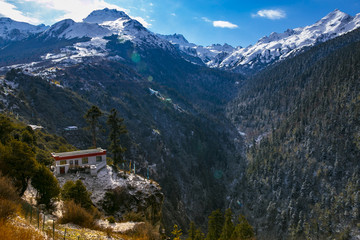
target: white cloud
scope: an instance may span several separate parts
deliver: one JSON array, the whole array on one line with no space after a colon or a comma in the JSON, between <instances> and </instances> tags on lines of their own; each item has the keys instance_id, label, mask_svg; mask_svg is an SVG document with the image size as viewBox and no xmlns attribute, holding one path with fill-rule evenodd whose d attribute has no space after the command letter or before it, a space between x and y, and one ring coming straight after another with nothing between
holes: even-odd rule
<instances>
[{"instance_id":1,"label":"white cloud","mask_svg":"<svg viewBox=\"0 0 360 240\"><path fill-rule=\"evenodd\" d=\"M132 18L138 21L146 27L152 26L151 24L142 19L144 18L131 16L129 13L130 11L126 9L120 7L114 4L107 3L105 0L22 0L25 1L30 2L38 4L42 7L54 10L63 12L64 14L60 17L55 20L57 21L69 18L79 22L84 18L88 16L92 11L105 8L116 9L120 11L124 11L126 13Z\"/></svg>"},{"instance_id":2,"label":"white cloud","mask_svg":"<svg viewBox=\"0 0 360 240\"><path fill-rule=\"evenodd\" d=\"M173 16L176 16L176 13L172 13L169 15Z\"/></svg>"},{"instance_id":3,"label":"white cloud","mask_svg":"<svg viewBox=\"0 0 360 240\"><path fill-rule=\"evenodd\" d=\"M0 15L11 18L12 19L17 21L26 22L34 24L39 24L41 20L34 18L24 15L24 13L18 10L16 6L7 2L4 0L0 0Z\"/></svg>"},{"instance_id":4,"label":"white cloud","mask_svg":"<svg viewBox=\"0 0 360 240\"><path fill-rule=\"evenodd\" d=\"M259 10L256 14L252 14L252 17L258 17L267 18L272 20L281 19L286 17L286 13L282 10L276 10L266 9L262 9L264 10Z\"/></svg>"},{"instance_id":5,"label":"white cloud","mask_svg":"<svg viewBox=\"0 0 360 240\"><path fill-rule=\"evenodd\" d=\"M226 28L235 29L233 28L238 28L238 25L231 23L227 21L213 21L213 26L215 27Z\"/></svg>"},{"instance_id":6,"label":"white cloud","mask_svg":"<svg viewBox=\"0 0 360 240\"><path fill-rule=\"evenodd\" d=\"M136 20L142 24L145 28L147 28L151 27L152 24L149 23L141 17L130 17Z\"/></svg>"}]
</instances>

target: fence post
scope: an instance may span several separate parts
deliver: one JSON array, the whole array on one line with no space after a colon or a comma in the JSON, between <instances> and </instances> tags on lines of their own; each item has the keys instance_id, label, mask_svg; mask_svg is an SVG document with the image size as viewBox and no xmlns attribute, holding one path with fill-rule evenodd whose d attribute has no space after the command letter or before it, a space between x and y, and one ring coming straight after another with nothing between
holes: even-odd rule
<instances>
[{"instance_id":1,"label":"fence post","mask_svg":"<svg viewBox=\"0 0 360 240\"><path fill-rule=\"evenodd\" d=\"M55 223L53 219L53 240L55 240Z\"/></svg>"},{"instance_id":2,"label":"fence post","mask_svg":"<svg viewBox=\"0 0 360 240\"><path fill-rule=\"evenodd\" d=\"M30 225L32 221L32 207L31 205L30 214Z\"/></svg>"},{"instance_id":3,"label":"fence post","mask_svg":"<svg viewBox=\"0 0 360 240\"><path fill-rule=\"evenodd\" d=\"M38 222L37 220L38 230L39 228L39 223L40 219L39 221L40 213L38 208L37 211L37 218Z\"/></svg>"},{"instance_id":4,"label":"fence post","mask_svg":"<svg viewBox=\"0 0 360 240\"><path fill-rule=\"evenodd\" d=\"M64 240L66 239L66 231L67 229L65 227L64 236Z\"/></svg>"},{"instance_id":5,"label":"fence post","mask_svg":"<svg viewBox=\"0 0 360 240\"><path fill-rule=\"evenodd\" d=\"M43 229L42 229L44 232L45 220L45 214L43 214Z\"/></svg>"}]
</instances>

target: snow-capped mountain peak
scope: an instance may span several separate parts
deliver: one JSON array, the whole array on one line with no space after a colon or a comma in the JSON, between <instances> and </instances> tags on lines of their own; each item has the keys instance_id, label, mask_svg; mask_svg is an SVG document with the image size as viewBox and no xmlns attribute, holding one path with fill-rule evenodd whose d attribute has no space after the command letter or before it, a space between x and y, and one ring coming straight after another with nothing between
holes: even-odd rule
<instances>
[{"instance_id":1,"label":"snow-capped mountain peak","mask_svg":"<svg viewBox=\"0 0 360 240\"><path fill-rule=\"evenodd\" d=\"M74 22L74 21L70 19L66 19L56 23L53 25L42 34L48 38L51 37L64 38L69 39L76 38L91 37L89 38L98 37L102 37L107 35L111 35L111 31L107 29L102 27L97 24L93 23L81 22Z\"/></svg>"},{"instance_id":2,"label":"snow-capped mountain peak","mask_svg":"<svg viewBox=\"0 0 360 240\"><path fill-rule=\"evenodd\" d=\"M112 21L116 20L120 18L124 20L129 20L131 19L125 12L116 10L117 9L110 9L106 8L101 10L96 10L90 13L87 17L83 19L83 22L92 23L96 23L101 24L108 21Z\"/></svg>"},{"instance_id":3,"label":"snow-capped mountain peak","mask_svg":"<svg viewBox=\"0 0 360 240\"><path fill-rule=\"evenodd\" d=\"M0 38L2 38L6 40L21 40L29 36L29 35L38 33L42 32L48 28L48 27L43 24L35 26L28 23L15 21L9 18L1 17L0 20Z\"/></svg>"}]
</instances>

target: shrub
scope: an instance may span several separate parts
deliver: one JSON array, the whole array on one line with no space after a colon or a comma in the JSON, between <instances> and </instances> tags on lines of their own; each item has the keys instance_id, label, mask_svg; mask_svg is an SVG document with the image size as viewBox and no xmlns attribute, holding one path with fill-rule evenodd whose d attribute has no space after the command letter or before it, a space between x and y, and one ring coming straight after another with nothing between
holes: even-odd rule
<instances>
[{"instance_id":1,"label":"shrub","mask_svg":"<svg viewBox=\"0 0 360 240\"><path fill-rule=\"evenodd\" d=\"M142 222L144 221L144 217L141 213L129 212L128 212L123 215L123 220L126 221L138 222Z\"/></svg>"},{"instance_id":2,"label":"shrub","mask_svg":"<svg viewBox=\"0 0 360 240\"><path fill-rule=\"evenodd\" d=\"M80 204L81 206L82 207L88 210L90 210L91 209L93 204L90 198L91 194L92 193L88 192L85 186L82 182L81 180L77 180L75 183L72 181L67 181L63 186L63 187L61 191L61 195L63 200L71 200L75 202L76 204Z\"/></svg>"},{"instance_id":3,"label":"shrub","mask_svg":"<svg viewBox=\"0 0 360 240\"><path fill-rule=\"evenodd\" d=\"M67 223L73 223L83 227L89 228L93 228L95 227L95 223L93 215L91 215L88 211L77 204L73 201L69 201L64 203L63 215L61 219L60 218L60 223L64 224Z\"/></svg>"},{"instance_id":4,"label":"shrub","mask_svg":"<svg viewBox=\"0 0 360 240\"><path fill-rule=\"evenodd\" d=\"M111 216L107 218L108 222L111 223L115 223L115 219L114 216Z\"/></svg>"}]
</instances>

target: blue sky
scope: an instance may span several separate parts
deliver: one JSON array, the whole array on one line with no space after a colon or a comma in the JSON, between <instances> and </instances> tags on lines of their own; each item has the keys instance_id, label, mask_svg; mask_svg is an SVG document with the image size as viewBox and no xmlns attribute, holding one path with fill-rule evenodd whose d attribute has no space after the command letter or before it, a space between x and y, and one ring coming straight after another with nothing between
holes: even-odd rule
<instances>
[{"instance_id":1,"label":"blue sky","mask_svg":"<svg viewBox=\"0 0 360 240\"><path fill-rule=\"evenodd\" d=\"M191 42L201 45L209 45L215 43L227 43L232 45L245 47L256 42L260 38L273 32L283 32L287 29L306 26L314 23L332 11L338 9L353 16L360 12L360 0L282 0L262 1L250 0L244 1L238 0L123 0L0 0L0 16L10 17L15 20L29 22L33 24L43 23L49 25L66 18L71 18L79 22L93 10L107 7L122 10L132 17L137 19L153 32L165 34L181 33Z\"/></svg>"}]
</instances>

